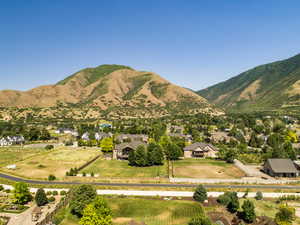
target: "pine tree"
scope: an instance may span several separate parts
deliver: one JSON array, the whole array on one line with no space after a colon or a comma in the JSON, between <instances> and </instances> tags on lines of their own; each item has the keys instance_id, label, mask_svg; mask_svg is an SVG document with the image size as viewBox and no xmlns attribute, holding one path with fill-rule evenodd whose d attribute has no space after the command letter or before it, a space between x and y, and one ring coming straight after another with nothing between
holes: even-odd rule
<instances>
[{"instance_id":1,"label":"pine tree","mask_svg":"<svg viewBox=\"0 0 300 225\"><path fill-rule=\"evenodd\" d=\"M242 214L243 218L247 223L251 223L255 221L256 217L254 205L250 200L245 200L242 206L242 211L243 209Z\"/></svg>"},{"instance_id":2,"label":"pine tree","mask_svg":"<svg viewBox=\"0 0 300 225\"><path fill-rule=\"evenodd\" d=\"M129 154L128 159L130 167L131 166L135 166L136 165L135 158L135 152L134 151L130 151Z\"/></svg>"},{"instance_id":3,"label":"pine tree","mask_svg":"<svg viewBox=\"0 0 300 225\"><path fill-rule=\"evenodd\" d=\"M202 203L207 199L207 192L205 188L204 189L203 185L199 185L196 189L196 191L195 191L193 196L194 200L195 200Z\"/></svg>"},{"instance_id":4,"label":"pine tree","mask_svg":"<svg viewBox=\"0 0 300 225\"><path fill-rule=\"evenodd\" d=\"M43 188L42 190L41 188L37 190L35 197L36 204L39 206L43 206L48 203L48 200L45 192Z\"/></svg>"},{"instance_id":5,"label":"pine tree","mask_svg":"<svg viewBox=\"0 0 300 225\"><path fill-rule=\"evenodd\" d=\"M138 146L135 152L135 162L136 166L142 167L147 166L147 156L145 148L143 145L139 145L141 146Z\"/></svg>"}]
</instances>

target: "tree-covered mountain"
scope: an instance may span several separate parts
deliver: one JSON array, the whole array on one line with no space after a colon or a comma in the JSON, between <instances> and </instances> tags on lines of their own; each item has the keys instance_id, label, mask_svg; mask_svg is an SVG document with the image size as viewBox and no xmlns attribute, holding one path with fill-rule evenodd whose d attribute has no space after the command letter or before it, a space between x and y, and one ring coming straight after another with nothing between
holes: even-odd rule
<instances>
[{"instance_id":1,"label":"tree-covered mountain","mask_svg":"<svg viewBox=\"0 0 300 225\"><path fill-rule=\"evenodd\" d=\"M44 108L67 107L75 109L84 108L92 108L96 111L103 113L108 113L126 116L139 116L164 115L171 113L188 113L205 112L218 113L219 111L215 109L203 98L191 91L170 83L155 73L137 71L129 67L120 65L102 65L95 68L90 68L84 69L70 76L54 85L41 86L24 92L20 91L5 90L0 92L0 106L5 108L9 107L24 108ZM98 113L91 113L98 117Z\"/></svg>"},{"instance_id":2,"label":"tree-covered mountain","mask_svg":"<svg viewBox=\"0 0 300 225\"><path fill-rule=\"evenodd\" d=\"M199 91L197 93L211 102L230 111L251 111L288 110L300 110L300 54L288 59L267 64L256 67L238 75L228 80Z\"/></svg>"}]
</instances>

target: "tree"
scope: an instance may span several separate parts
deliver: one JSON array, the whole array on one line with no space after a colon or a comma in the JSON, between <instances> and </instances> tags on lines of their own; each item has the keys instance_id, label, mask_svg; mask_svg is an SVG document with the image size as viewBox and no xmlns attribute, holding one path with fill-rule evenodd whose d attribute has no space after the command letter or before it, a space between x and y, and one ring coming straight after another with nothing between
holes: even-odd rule
<instances>
[{"instance_id":1,"label":"tree","mask_svg":"<svg viewBox=\"0 0 300 225\"><path fill-rule=\"evenodd\" d=\"M135 152L134 151L130 151L128 157L129 165L131 166L135 166L136 165L135 160Z\"/></svg>"},{"instance_id":2,"label":"tree","mask_svg":"<svg viewBox=\"0 0 300 225\"><path fill-rule=\"evenodd\" d=\"M135 165L141 167L147 166L147 155L145 147L143 145L139 145L141 146L138 146L135 152Z\"/></svg>"},{"instance_id":3,"label":"tree","mask_svg":"<svg viewBox=\"0 0 300 225\"><path fill-rule=\"evenodd\" d=\"M254 204L249 200L245 200L242 206L242 216L245 222L246 221L247 223L251 223L255 221L256 217L254 206Z\"/></svg>"},{"instance_id":4,"label":"tree","mask_svg":"<svg viewBox=\"0 0 300 225\"><path fill-rule=\"evenodd\" d=\"M32 200L32 197L27 184L22 182L16 182L14 186L14 202L18 204L22 204L22 205L27 203Z\"/></svg>"},{"instance_id":5,"label":"tree","mask_svg":"<svg viewBox=\"0 0 300 225\"><path fill-rule=\"evenodd\" d=\"M70 201L70 207L71 213L80 217L82 216L83 210L86 206L94 200L97 195L96 192L96 190L90 185L83 184L83 185L78 186L71 190Z\"/></svg>"},{"instance_id":6,"label":"tree","mask_svg":"<svg viewBox=\"0 0 300 225\"><path fill-rule=\"evenodd\" d=\"M112 138L105 138L101 140L100 146L102 151L105 152L111 152L113 149L113 142Z\"/></svg>"},{"instance_id":7,"label":"tree","mask_svg":"<svg viewBox=\"0 0 300 225\"><path fill-rule=\"evenodd\" d=\"M79 223L81 225L112 225L112 213L105 200L100 196L99 196L95 198L95 199L92 203L88 204L83 211L83 215Z\"/></svg>"},{"instance_id":8,"label":"tree","mask_svg":"<svg viewBox=\"0 0 300 225\"><path fill-rule=\"evenodd\" d=\"M287 206L288 205L282 205L279 207L279 211L278 211L275 216L275 220L278 225L291 225L295 219L295 208Z\"/></svg>"},{"instance_id":9,"label":"tree","mask_svg":"<svg viewBox=\"0 0 300 225\"><path fill-rule=\"evenodd\" d=\"M190 225L212 225L212 223L210 219L204 216L198 216L194 218L192 218L192 220L187 224Z\"/></svg>"},{"instance_id":10,"label":"tree","mask_svg":"<svg viewBox=\"0 0 300 225\"><path fill-rule=\"evenodd\" d=\"M48 203L48 200L45 192L43 188L42 190L41 188L37 190L35 197L36 204L39 206L43 206Z\"/></svg>"},{"instance_id":11,"label":"tree","mask_svg":"<svg viewBox=\"0 0 300 225\"><path fill-rule=\"evenodd\" d=\"M204 189L203 185L199 185L196 189L193 196L193 199L199 202L203 203L207 198L207 192L205 188Z\"/></svg>"},{"instance_id":12,"label":"tree","mask_svg":"<svg viewBox=\"0 0 300 225\"><path fill-rule=\"evenodd\" d=\"M164 158L161 146L160 145L155 143L156 142L150 142L150 143L147 148L147 155L148 165L162 165L163 163Z\"/></svg>"},{"instance_id":13,"label":"tree","mask_svg":"<svg viewBox=\"0 0 300 225\"><path fill-rule=\"evenodd\" d=\"M48 177L48 180L51 181L56 180L56 177L53 175L51 173Z\"/></svg>"},{"instance_id":14,"label":"tree","mask_svg":"<svg viewBox=\"0 0 300 225\"><path fill-rule=\"evenodd\" d=\"M227 206L228 211L232 213L233 213L237 212L240 206L239 203L238 197L236 192L233 192L232 197L231 195L231 200Z\"/></svg>"},{"instance_id":15,"label":"tree","mask_svg":"<svg viewBox=\"0 0 300 225\"><path fill-rule=\"evenodd\" d=\"M249 146L256 148L260 147L259 146L259 141L255 133L253 131L250 138L248 145L249 143Z\"/></svg>"}]
</instances>

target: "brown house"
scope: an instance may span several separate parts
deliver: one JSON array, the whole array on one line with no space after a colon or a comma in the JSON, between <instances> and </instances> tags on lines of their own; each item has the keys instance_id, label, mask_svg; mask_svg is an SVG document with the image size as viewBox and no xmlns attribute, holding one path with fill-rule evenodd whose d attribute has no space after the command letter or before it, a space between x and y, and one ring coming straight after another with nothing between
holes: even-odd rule
<instances>
[{"instance_id":1,"label":"brown house","mask_svg":"<svg viewBox=\"0 0 300 225\"><path fill-rule=\"evenodd\" d=\"M119 144L116 145L114 150L113 151L113 159L123 159L127 160L131 151L135 151L137 148L137 147L141 145L146 147L148 145L144 142L140 141L134 141L130 142L126 142Z\"/></svg>"},{"instance_id":2,"label":"brown house","mask_svg":"<svg viewBox=\"0 0 300 225\"><path fill-rule=\"evenodd\" d=\"M187 158L204 158L208 157L215 158L217 157L216 154L218 150L217 148L210 144L206 143L204 143L196 142L184 148L184 157Z\"/></svg>"},{"instance_id":3,"label":"brown house","mask_svg":"<svg viewBox=\"0 0 300 225\"><path fill-rule=\"evenodd\" d=\"M289 159L268 159L265 163L263 167L264 172L271 176L276 177L297 177L299 174L299 172L296 167L293 161Z\"/></svg>"}]
</instances>

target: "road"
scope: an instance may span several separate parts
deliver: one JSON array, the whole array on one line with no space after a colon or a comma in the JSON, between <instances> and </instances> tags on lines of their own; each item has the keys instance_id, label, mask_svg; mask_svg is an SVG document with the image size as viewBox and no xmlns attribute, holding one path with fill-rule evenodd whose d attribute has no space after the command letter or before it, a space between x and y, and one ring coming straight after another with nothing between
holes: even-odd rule
<instances>
[{"instance_id":1,"label":"road","mask_svg":"<svg viewBox=\"0 0 300 225\"><path fill-rule=\"evenodd\" d=\"M32 180L21 178L16 177L1 173L0 174L0 178L4 178L12 181L19 182L23 182L31 184L35 184L48 185L54 184L61 185L67 185L86 184L90 184L98 186L103 186L126 187L164 187L168 188L177 187L195 187L198 185L196 184L185 184L157 183L117 183L95 182L75 182L69 181L71 182L63 181L50 181L36 180ZM300 185L297 186L295 185L250 185L246 184L242 185L236 185L216 184L206 184L208 185L203 185L207 188L238 188L261 189L290 189L299 190L300 192Z\"/></svg>"}]
</instances>

